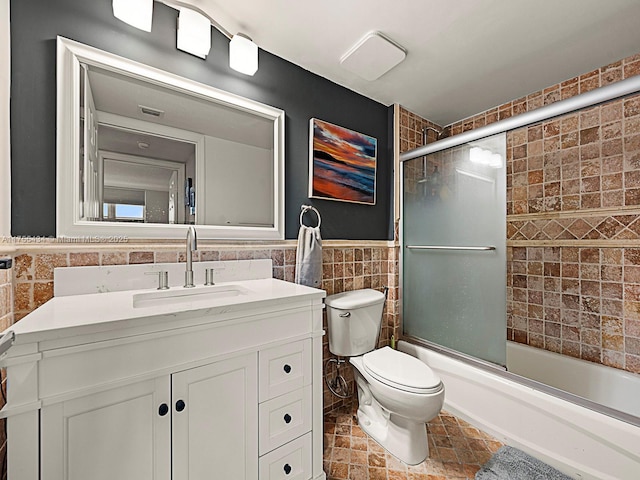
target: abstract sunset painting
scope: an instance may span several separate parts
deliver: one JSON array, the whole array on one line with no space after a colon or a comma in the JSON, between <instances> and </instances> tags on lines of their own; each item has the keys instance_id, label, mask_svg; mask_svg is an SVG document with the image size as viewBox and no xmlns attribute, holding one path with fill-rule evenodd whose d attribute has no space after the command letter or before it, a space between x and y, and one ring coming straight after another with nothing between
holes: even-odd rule
<instances>
[{"instance_id":1,"label":"abstract sunset painting","mask_svg":"<svg viewBox=\"0 0 640 480\"><path fill-rule=\"evenodd\" d=\"M375 187L376 171L377 139L327 122L312 118L310 122L310 168L309 197L368 204L375 204Z\"/></svg>"}]
</instances>

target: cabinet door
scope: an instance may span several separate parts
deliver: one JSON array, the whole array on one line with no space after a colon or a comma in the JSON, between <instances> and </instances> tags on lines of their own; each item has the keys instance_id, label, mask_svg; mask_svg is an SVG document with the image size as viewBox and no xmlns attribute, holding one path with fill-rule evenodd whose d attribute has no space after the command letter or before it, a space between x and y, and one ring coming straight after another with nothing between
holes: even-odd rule
<instances>
[{"instance_id":1,"label":"cabinet door","mask_svg":"<svg viewBox=\"0 0 640 480\"><path fill-rule=\"evenodd\" d=\"M258 475L258 443L257 354L253 353L185 371L172 375L172 387L173 409L172 415L173 433L173 478L183 480L219 479L224 480L256 480Z\"/></svg>"},{"instance_id":2,"label":"cabinet door","mask_svg":"<svg viewBox=\"0 0 640 480\"><path fill-rule=\"evenodd\" d=\"M171 430L170 416L161 405L170 405L170 376L159 378L43 407L41 414L41 480L170 480L171 468L170 446Z\"/></svg>"}]
</instances>

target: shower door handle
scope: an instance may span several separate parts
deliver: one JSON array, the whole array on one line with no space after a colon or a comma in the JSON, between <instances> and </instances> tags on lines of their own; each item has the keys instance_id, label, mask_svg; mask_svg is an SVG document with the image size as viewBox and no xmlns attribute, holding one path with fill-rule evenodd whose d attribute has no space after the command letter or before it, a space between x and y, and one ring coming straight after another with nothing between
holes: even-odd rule
<instances>
[{"instance_id":1,"label":"shower door handle","mask_svg":"<svg viewBox=\"0 0 640 480\"><path fill-rule=\"evenodd\" d=\"M407 249L424 250L446 250L469 251L495 251L497 247L493 246L447 246L425 245L407 245L406 247Z\"/></svg>"}]
</instances>

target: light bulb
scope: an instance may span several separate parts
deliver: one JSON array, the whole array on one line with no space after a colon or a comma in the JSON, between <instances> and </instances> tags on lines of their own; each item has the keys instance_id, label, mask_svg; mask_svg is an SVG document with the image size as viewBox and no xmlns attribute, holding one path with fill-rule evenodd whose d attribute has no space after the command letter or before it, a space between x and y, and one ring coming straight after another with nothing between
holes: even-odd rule
<instances>
[{"instance_id":1,"label":"light bulb","mask_svg":"<svg viewBox=\"0 0 640 480\"><path fill-rule=\"evenodd\" d=\"M241 73L248 75L254 75L258 68L258 47L250 38L240 33L233 36L229 44L229 63L231 68Z\"/></svg>"},{"instance_id":2,"label":"light bulb","mask_svg":"<svg viewBox=\"0 0 640 480\"><path fill-rule=\"evenodd\" d=\"M113 0L112 4L114 16L128 24L144 31L150 32L152 27L153 5L153 0Z\"/></svg>"},{"instance_id":3,"label":"light bulb","mask_svg":"<svg viewBox=\"0 0 640 480\"><path fill-rule=\"evenodd\" d=\"M209 19L203 15L193 10L186 8L181 8L179 14L177 40L177 48L181 50L192 54L201 58L206 58L211 48L211 24Z\"/></svg>"}]
</instances>

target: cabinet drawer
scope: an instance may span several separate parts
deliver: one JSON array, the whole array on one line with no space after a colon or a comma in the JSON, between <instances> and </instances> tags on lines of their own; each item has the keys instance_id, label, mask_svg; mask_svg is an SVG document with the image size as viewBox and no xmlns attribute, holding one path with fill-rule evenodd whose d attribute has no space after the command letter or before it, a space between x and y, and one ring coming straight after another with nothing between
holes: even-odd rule
<instances>
[{"instance_id":1,"label":"cabinet drawer","mask_svg":"<svg viewBox=\"0 0 640 480\"><path fill-rule=\"evenodd\" d=\"M311 385L270 400L259 405L259 446L260 456L311 430L311 411L312 387Z\"/></svg>"},{"instance_id":2,"label":"cabinet drawer","mask_svg":"<svg viewBox=\"0 0 640 480\"><path fill-rule=\"evenodd\" d=\"M259 475L260 480L307 480L311 478L312 474L311 433L308 433L303 436L261 457L259 461Z\"/></svg>"},{"instance_id":3,"label":"cabinet drawer","mask_svg":"<svg viewBox=\"0 0 640 480\"><path fill-rule=\"evenodd\" d=\"M265 350L259 352L259 392L260 402L270 399L311 384L311 338Z\"/></svg>"}]
</instances>

